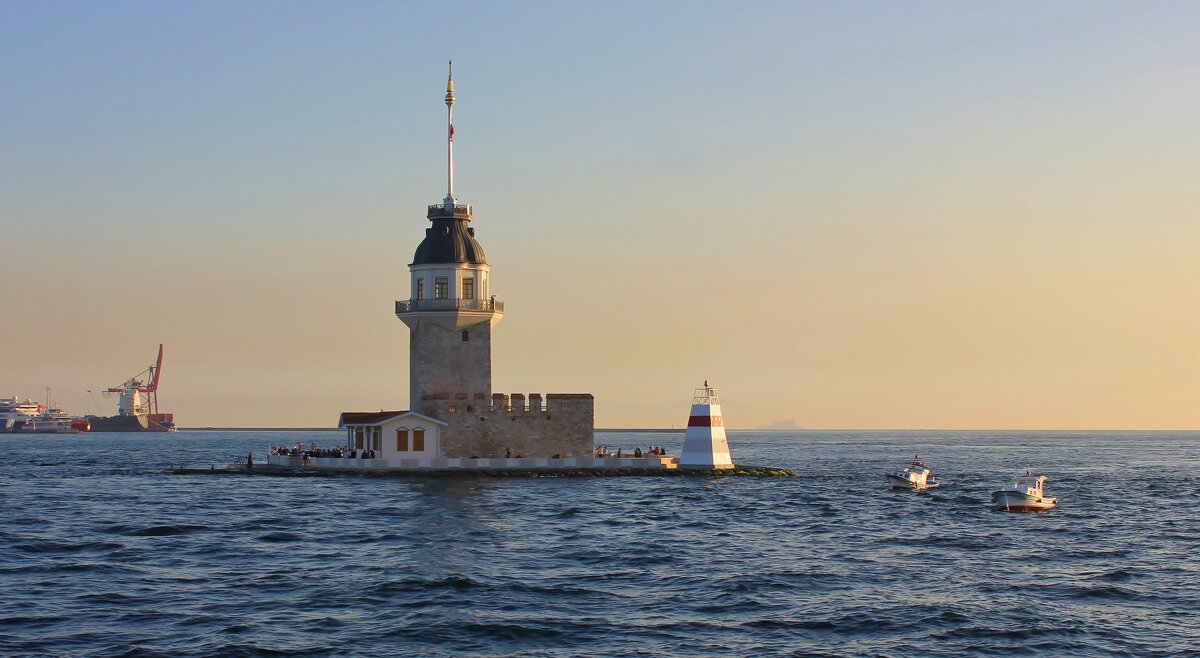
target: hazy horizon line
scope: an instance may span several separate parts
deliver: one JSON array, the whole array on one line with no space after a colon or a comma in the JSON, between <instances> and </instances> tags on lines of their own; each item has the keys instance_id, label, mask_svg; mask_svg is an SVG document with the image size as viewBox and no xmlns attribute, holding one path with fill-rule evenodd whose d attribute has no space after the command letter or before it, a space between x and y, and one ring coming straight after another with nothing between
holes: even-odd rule
<instances>
[{"instance_id":1,"label":"hazy horizon line","mask_svg":"<svg viewBox=\"0 0 1200 658\"><path fill-rule=\"evenodd\" d=\"M730 431L745 431L778 433L793 432L1030 432L1063 433L1095 432L1104 433L1127 433L1134 432L1157 433L1189 433L1200 432L1200 428L1153 429L1139 428L1104 429L1098 428L906 428L801 428L780 428L726 427ZM198 431L342 431L342 427L225 427L207 426L205 427L181 427L176 430L181 432ZM684 432L686 428L595 428L594 432L613 433L621 432L638 433L663 433Z\"/></svg>"}]
</instances>

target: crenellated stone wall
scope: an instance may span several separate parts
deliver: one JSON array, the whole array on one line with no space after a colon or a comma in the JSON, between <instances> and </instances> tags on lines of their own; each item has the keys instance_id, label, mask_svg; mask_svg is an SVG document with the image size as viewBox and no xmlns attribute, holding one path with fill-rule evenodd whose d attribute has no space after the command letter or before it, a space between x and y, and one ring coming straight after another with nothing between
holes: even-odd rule
<instances>
[{"instance_id":1,"label":"crenellated stone wall","mask_svg":"<svg viewBox=\"0 0 1200 658\"><path fill-rule=\"evenodd\" d=\"M544 458L554 456L591 457L594 444L594 397L590 394L547 394L544 399L540 394L495 394L488 400L483 394L426 395L421 398L421 413L443 420L449 425L441 435L442 458L485 458L506 457Z\"/></svg>"}]
</instances>

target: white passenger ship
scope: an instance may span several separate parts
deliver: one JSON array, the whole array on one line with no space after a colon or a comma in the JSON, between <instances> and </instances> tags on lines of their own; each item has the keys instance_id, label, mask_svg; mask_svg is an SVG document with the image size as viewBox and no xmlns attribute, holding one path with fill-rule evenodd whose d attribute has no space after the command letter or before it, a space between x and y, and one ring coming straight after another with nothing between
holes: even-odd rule
<instances>
[{"instance_id":1,"label":"white passenger ship","mask_svg":"<svg viewBox=\"0 0 1200 658\"><path fill-rule=\"evenodd\" d=\"M17 396L5 399L0 399L0 432L11 432L36 418L43 410L41 406L30 399L21 402Z\"/></svg>"}]
</instances>

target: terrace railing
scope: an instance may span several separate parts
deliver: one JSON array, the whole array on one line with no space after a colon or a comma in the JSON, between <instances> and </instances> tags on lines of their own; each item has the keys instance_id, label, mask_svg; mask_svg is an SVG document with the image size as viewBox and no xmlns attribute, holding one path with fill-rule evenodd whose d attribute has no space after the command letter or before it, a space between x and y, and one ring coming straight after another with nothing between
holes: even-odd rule
<instances>
[{"instance_id":1,"label":"terrace railing","mask_svg":"<svg viewBox=\"0 0 1200 658\"><path fill-rule=\"evenodd\" d=\"M435 299L401 300L395 302L396 315L413 312L428 311L472 311L495 312L504 313L504 303L491 298L489 299Z\"/></svg>"},{"instance_id":2,"label":"terrace railing","mask_svg":"<svg viewBox=\"0 0 1200 658\"><path fill-rule=\"evenodd\" d=\"M444 217L450 217L471 219L473 215L473 210L471 205L461 204L455 204L452 208L448 208L445 204L438 204L436 205L428 205L427 210L427 218Z\"/></svg>"}]
</instances>

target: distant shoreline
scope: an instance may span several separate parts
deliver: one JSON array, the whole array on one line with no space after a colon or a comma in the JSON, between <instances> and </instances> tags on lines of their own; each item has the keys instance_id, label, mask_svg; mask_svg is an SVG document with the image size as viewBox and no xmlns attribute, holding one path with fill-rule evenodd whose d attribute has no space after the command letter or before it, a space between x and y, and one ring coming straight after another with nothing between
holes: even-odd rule
<instances>
[{"instance_id":1,"label":"distant shoreline","mask_svg":"<svg viewBox=\"0 0 1200 658\"><path fill-rule=\"evenodd\" d=\"M186 428L177 428L177 432L204 431L253 431L294 432L331 431L343 431L335 427L188 427Z\"/></svg>"},{"instance_id":2,"label":"distant shoreline","mask_svg":"<svg viewBox=\"0 0 1200 658\"><path fill-rule=\"evenodd\" d=\"M728 427L728 431L777 433L794 432L811 433L818 432L841 433L882 433L891 432L908 434L927 432L945 433L952 432L960 432L994 434L1005 433L1034 433L1057 434L1097 433L1106 434L1135 433L1193 433L1200 432L1200 428L1194 429L990 429L968 428L874 428L870 429L852 428L742 428ZM344 430L334 427L180 427L178 432L213 431L305 432L340 432ZM686 428L595 428L595 433L683 433Z\"/></svg>"},{"instance_id":3,"label":"distant shoreline","mask_svg":"<svg viewBox=\"0 0 1200 658\"><path fill-rule=\"evenodd\" d=\"M335 427L187 427L176 429L180 432L201 431L259 431L284 432L344 431ZM594 432L607 433L669 433L682 432L684 428L676 429L652 428L596 428Z\"/></svg>"}]
</instances>

